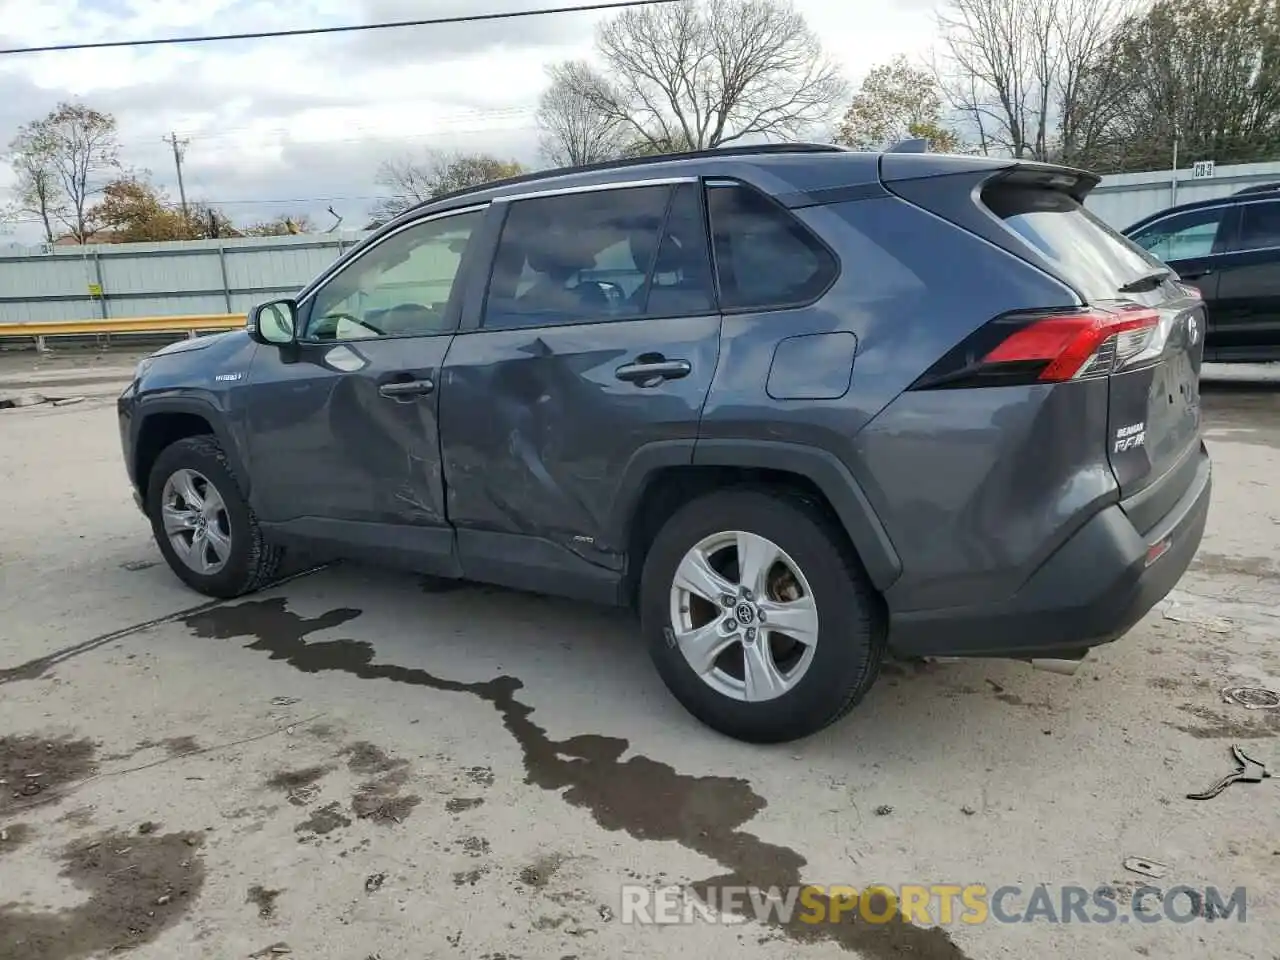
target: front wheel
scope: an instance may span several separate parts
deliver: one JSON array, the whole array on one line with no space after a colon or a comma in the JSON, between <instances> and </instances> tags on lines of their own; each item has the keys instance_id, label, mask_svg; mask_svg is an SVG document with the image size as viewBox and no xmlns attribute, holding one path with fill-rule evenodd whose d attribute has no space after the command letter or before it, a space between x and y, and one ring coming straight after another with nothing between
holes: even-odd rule
<instances>
[{"instance_id":1,"label":"front wheel","mask_svg":"<svg viewBox=\"0 0 1280 960\"><path fill-rule=\"evenodd\" d=\"M885 630L877 599L854 553L822 510L800 495L742 488L714 493L687 504L669 519L653 542L643 570L640 597L642 623L657 669L676 698L699 720L726 735L749 742L784 742L807 736L838 720L856 705L877 676L885 645Z\"/></svg>"},{"instance_id":2,"label":"front wheel","mask_svg":"<svg viewBox=\"0 0 1280 960\"><path fill-rule=\"evenodd\" d=\"M155 539L171 570L191 588L211 597L234 598L258 589L277 574L282 552L266 542L259 524L228 466L225 454L214 436L194 436L177 441L160 453L150 473L146 504Z\"/></svg>"}]
</instances>

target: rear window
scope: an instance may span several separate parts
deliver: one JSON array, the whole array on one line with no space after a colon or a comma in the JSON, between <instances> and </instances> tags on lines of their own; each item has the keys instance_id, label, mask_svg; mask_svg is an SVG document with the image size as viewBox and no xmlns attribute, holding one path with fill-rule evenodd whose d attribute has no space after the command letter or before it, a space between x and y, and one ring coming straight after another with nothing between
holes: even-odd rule
<instances>
[{"instance_id":1,"label":"rear window","mask_svg":"<svg viewBox=\"0 0 1280 960\"><path fill-rule=\"evenodd\" d=\"M1087 301L1117 299L1120 286L1162 267L1160 261L1115 231L1066 193L1041 187L1004 184L983 191L983 203L1011 230L1034 247L1056 267L1062 278L1075 287Z\"/></svg>"}]
</instances>

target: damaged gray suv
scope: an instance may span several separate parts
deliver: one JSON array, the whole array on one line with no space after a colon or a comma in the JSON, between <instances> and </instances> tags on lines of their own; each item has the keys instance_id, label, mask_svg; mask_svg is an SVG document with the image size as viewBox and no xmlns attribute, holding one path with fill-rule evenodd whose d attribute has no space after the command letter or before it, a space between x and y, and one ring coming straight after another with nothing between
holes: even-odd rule
<instances>
[{"instance_id":1,"label":"damaged gray suv","mask_svg":"<svg viewBox=\"0 0 1280 960\"><path fill-rule=\"evenodd\" d=\"M145 360L118 405L125 463L160 550L177 576L205 595L234 598L270 582L289 548L634 608L662 679L687 710L722 733L753 742L784 741L813 733L845 715L872 685L885 655L1015 658L1068 670L1092 647L1119 638L1179 581L1200 543L1210 499L1210 462L1201 437L1199 387L1204 303L1157 260L1095 219L1081 204L1098 178L1079 170L1010 160L852 151L803 143L676 155L526 176L443 197L411 209L352 249L296 296L255 307L245 330L173 345Z\"/></svg>"}]
</instances>

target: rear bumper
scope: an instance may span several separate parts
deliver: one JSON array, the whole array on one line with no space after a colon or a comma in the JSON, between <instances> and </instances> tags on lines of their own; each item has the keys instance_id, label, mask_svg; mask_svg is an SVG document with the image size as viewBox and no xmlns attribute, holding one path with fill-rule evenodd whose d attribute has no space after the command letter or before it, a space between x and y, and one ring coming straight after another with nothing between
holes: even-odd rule
<instances>
[{"instance_id":1,"label":"rear bumper","mask_svg":"<svg viewBox=\"0 0 1280 960\"><path fill-rule=\"evenodd\" d=\"M1138 533L1119 503L1108 506L1091 519L1038 569L1016 595L995 605L890 613L889 645L895 653L908 656L989 657L1031 658L1080 656L1088 648L1117 639L1138 622L1175 586L1193 559L1202 538L1209 507L1212 468L1208 453L1201 443L1193 479L1174 506L1145 536ZM1149 564L1147 555L1154 547L1164 547L1164 552Z\"/></svg>"}]
</instances>

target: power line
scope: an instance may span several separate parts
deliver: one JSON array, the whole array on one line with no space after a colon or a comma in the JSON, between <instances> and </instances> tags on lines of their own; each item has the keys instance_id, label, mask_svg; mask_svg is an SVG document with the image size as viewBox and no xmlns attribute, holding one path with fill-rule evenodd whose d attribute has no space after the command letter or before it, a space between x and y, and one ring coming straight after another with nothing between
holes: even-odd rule
<instances>
[{"instance_id":1,"label":"power line","mask_svg":"<svg viewBox=\"0 0 1280 960\"><path fill-rule=\"evenodd\" d=\"M281 198L254 198L219 200L198 200L201 205L212 207L234 206L287 205L347 203L375 203L399 198L393 195L367 195L363 196L324 196ZM2 220L0 224L42 223L40 217L28 216ZM179 202L167 201L160 204L167 209L180 209Z\"/></svg>"},{"instance_id":2,"label":"power line","mask_svg":"<svg viewBox=\"0 0 1280 960\"><path fill-rule=\"evenodd\" d=\"M578 6L564 6L406 21L399 21L298 29L181 37L156 38L124 41L105 41L0 49L0 55L7 55L117 48L185 44L320 35L412 27L486 22L520 18L649 6L673 3L681 0L617 0L617 2L601 2Z\"/></svg>"}]
</instances>

